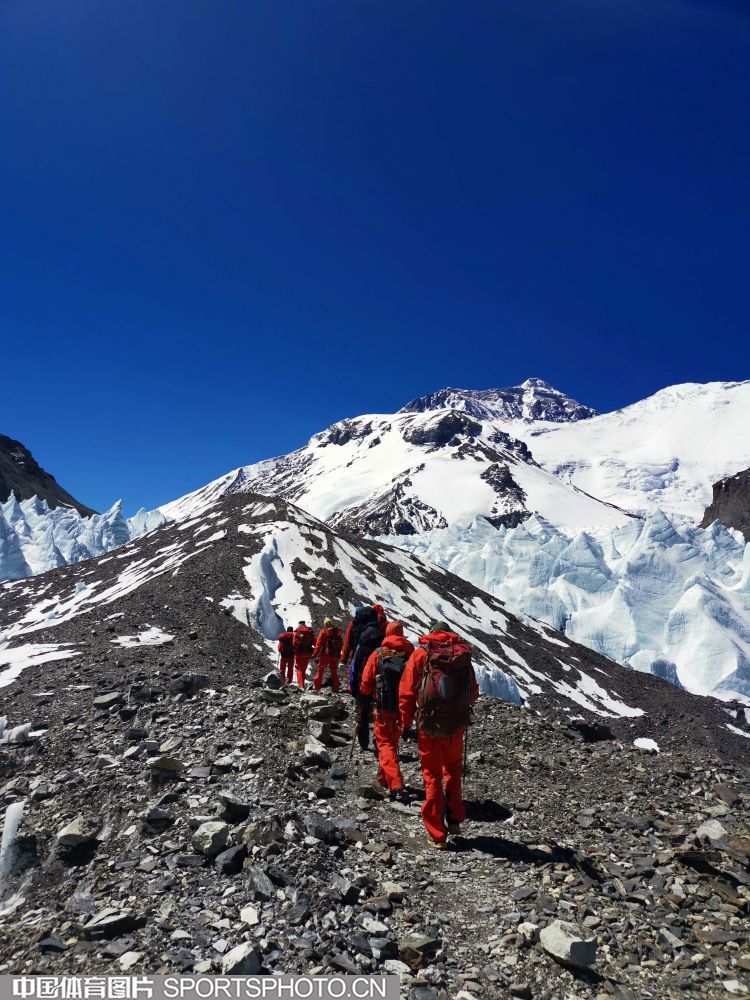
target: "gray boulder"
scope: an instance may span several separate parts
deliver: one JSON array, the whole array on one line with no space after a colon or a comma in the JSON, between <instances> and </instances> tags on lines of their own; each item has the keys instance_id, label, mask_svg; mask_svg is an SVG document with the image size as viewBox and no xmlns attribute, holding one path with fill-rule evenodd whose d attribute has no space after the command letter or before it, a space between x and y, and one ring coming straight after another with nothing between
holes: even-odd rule
<instances>
[{"instance_id":1,"label":"gray boulder","mask_svg":"<svg viewBox=\"0 0 750 1000\"><path fill-rule=\"evenodd\" d=\"M251 943L242 943L234 948L225 955L221 961L221 971L223 975L255 975L260 971L261 963L257 952Z\"/></svg>"},{"instance_id":2,"label":"gray boulder","mask_svg":"<svg viewBox=\"0 0 750 1000\"><path fill-rule=\"evenodd\" d=\"M596 959L596 943L594 938L584 938L580 929L575 925L561 920L556 920L541 930L539 940L544 950L555 959L567 965L582 968L587 968L593 965Z\"/></svg>"},{"instance_id":3,"label":"gray boulder","mask_svg":"<svg viewBox=\"0 0 750 1000\"><path fill-rule=\"evenodd\" d=\"M230 829L227 823L216 821L202 823L195 832L191 841L191 845L196 852L211 857L218 855L226 848L229 838Z\"/></svg>"},{"instance_id":4,"label":"gray boulder","mask_svg":"<svg viewBox=\"0 0 750 1000\"><path fill-rule=\"evenodd\" d=\"M709 841L711 844L723 841L726 836L727 832L723 825L717 819L711 819L704 822L697 830L695 835L698 841Z\"/></svg>"},{"instance_id":5,"label":"gray boulder","mask_svg":"<svg viewBox=\"0 0 750 1000\"><path fill-rule=\"evenodd\" d=\"M100 829L99 822L89 817L85 817L81 814L59 831L57 835L57 842L61 847L74 848L91 842L96 839Z\"/></svg>"}]
</instances>

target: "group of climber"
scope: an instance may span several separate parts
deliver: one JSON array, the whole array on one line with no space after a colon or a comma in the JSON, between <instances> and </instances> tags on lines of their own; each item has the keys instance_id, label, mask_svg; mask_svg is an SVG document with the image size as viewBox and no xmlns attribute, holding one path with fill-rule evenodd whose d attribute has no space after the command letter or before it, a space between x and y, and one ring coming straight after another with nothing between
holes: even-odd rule
<instances>
[{"instance_id":1,"label":"group of climber","mask_svg":"<svg viewBox=\"0 0 750 1000\"><path fill-rule=\"evenodd\" d=\"M330 618L326 618L322 629L316 638L314 631L305 622L300 622L296 629L286 628L278 638L279 667L282 678L286 684L291 684L295 670L298 685L304 689L307 672L311 659L317 660L317 671L313 679L313 686L319 691L323 684L326 668L330 673L333 692L338 692L340 687L338 672L338 665L342 658L343 643L341 630L335 626Z\"/></svg>"},{"instance_id":2,"label":"group of climber","mask_svg":"<svg viewBox=\"0 0 750 1000\"><path fill-rule=\"evenodd\" d=\"M340 629L327 617L317 638L307 623L300 622L296 629L286 628L279 637L280 670L285 683L291 683L294 668L299 686L303 687L311 658L318 662L312 685L320 691L326 670L330 671L333 692L340 691L339 664L347 668L347 686L357 705L355 736L363 750L368 750L372 720L378 761L377 781L396 801L409 802L399 762L399 741L415 727L425 793L421 815L431 843L436 849L444 849L449 835L457 835L466 816L462 795L464 733L479 693L471 658L471 648L445 622L434 622L428 634L419 638L417 648L405 637L402 623L388 621L381 605L358 607L343 636Z\"/></svg>"}]
</instances>

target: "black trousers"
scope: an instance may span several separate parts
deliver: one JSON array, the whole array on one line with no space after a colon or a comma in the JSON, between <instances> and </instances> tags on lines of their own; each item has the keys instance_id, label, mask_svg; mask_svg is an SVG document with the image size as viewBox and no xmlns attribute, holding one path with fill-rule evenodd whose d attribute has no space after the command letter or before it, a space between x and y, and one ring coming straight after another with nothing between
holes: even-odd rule
<instances>
[{"instance_id":1,"label":"black trousers","mask_svg":"<svg viewBox=\"0 0 750 1000\"><path fill-rule=\"evenodd\" d=\"M360 695L356 695L356 728L355 730L358 742L363 750L369 749L370 741L370 727L372 712L372 699L368 696Z\"/></svg>"}]
</instances>

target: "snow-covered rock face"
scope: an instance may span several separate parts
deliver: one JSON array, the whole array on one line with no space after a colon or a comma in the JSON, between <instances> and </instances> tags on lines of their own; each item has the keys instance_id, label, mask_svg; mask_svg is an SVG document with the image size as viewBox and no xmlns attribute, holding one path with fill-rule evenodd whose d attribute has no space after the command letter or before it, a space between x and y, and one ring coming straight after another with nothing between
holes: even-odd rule
<instances>
[{"instance_id":1,"label":"snow-covered rock face","mask_svg":"<svg viewBox=\"0 0 750 1000\"><path fill-rule=\"evenodd\" d=\"M503 599L513 610L546 622L573 639L624 665L676 682L695 693L750 698L750 545L718 523L705 530L671 520L657 511L643 521L637 520L596 537L588 532L564 533L536 515L517 528L497 530L480 517L467 527L450 527L400 541L401 545Z\"/></svg>"},{"instance_id":2,"label":"snow-covered rock face","mask_svg":"<svg viewBox=\"0 0 750 1000\"><path fill-rule=\"evenodd\" d=\"M158 511L148 512L141 510L131 519L124 518L119 501L102 515L82 516L75 508L62 506L51 509L45 500L33 497L19 503L12 492L9 499L0 505L0 580L13 580L40 573L99 555L159 526L165 519Z\"/></svg>"},{"instance_id":3,"label":"snow-covered rock face","mask_svg":"<svg viewBox=\"0 0 750 1000\"><path fill-rule=\"evenodd\" d=\"M414 400L402 408L402 412L421 412L446 409L461 411L480 420L512 420L563 422L582 420L596 415L597 411L577 402L540 379L530 378L518 386L503 389L471 390L447 388Z\"/></svg>"},{"instance_id":4,"label":"snow-covered rock face","mask_svg":"<svg viewBox=\"0 0 750 1000\"><path fill-rule=\"evenodd\" d=\"M517 524L535 511L565 527L578 528L593 524L618 525L630 519L629 513L604 504L556 478L538 465L526 444L508 431L504 420L488 416L485 402L481 419L463 409L408 409L394 415L369 415L341 422L314 436L305 447L283 457L241 468L187 496L160 508L169 517L189 517L223 494L249 491L286 498L323 520L373 536L387 534L404 537L452 524L469 523L477 514L490 518L495 525Z\"/></svg>"}]
</instances>

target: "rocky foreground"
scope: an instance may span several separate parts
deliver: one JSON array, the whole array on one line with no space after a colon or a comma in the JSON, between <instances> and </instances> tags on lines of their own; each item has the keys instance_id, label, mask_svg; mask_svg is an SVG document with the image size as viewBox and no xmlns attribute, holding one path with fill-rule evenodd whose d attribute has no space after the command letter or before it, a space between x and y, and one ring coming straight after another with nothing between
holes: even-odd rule
<instances>
[{"instance_id":1,"label":"rocky foreground","mask_svg":"<svg viewBox=\"0 0 750 1000\"><path fill-rule=\"evenodd\" d=\"M0 804L9 830L24 805L14 846L0 861L0 973L392 971L402 976L404 996L417 1000L488 998L743 996L750 981L748 831L747 715L743 709L692 696L652 676L627 671L537 624L519 622L499 601L404 552L337 533L282 501L244 496L225 498L192 521L166 526L101 558L0 587L0 657L11 663L0 692L11 738L0 744ZM302 613L344 619L353 604L379 598L414 638L442 613L472 642L485 686L506 675L507 689L524 694L524 708L485 697L470 732L467 794L470 822L442 855L428 846L419 816L420 777L414 744L403 746L406 777L416 796L411 806L391 802L374 786L375 760L351 749L351 701L278 687L267 640Z\"/></svg>"},{"instance_id":2,"label":"rocky foreground","mask_svg":"<svg viewBox=\"0 0 750 1000\"><path fill-rule=\"evenodd\" d=\"M470 822L443 855L427 847L416 800L411 806L390 802L375 785L372 755L352 754L350 700L280 688L263 657L249 655L217 680L186 666L200 660L197 631L164 647L123 651L115 669L107 675L69 663L56 664L52 691L33 667L13 686L11 723L31 722L31 732L0 748L0 802L26 804L3 888L6 912L0 920L0 973L395 972L402 976L403 995L414 999L746 996L750 975L747 914L750 906L750 774L744 764L690 744L651 754L597 723L577 722L485 699L470 733L466 790ZM421 788L415 746L404 745L406 781L416 792Z\"/></svg>"}]
</instances>

